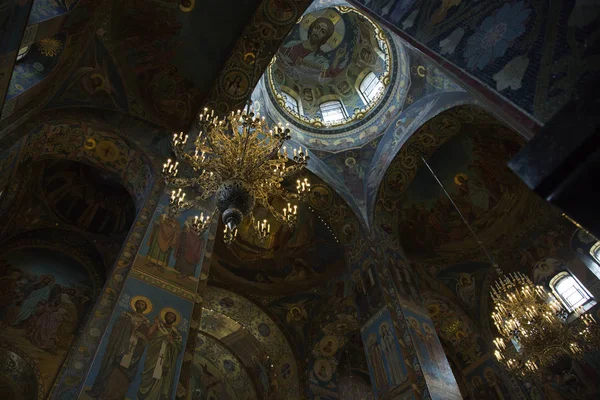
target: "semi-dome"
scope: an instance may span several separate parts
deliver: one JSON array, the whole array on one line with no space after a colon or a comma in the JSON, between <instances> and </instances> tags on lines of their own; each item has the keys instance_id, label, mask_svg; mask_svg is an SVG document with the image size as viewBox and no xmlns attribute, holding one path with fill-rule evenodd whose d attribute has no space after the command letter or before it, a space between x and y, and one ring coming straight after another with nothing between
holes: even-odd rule
<instances>
[{"instance_id":1,"label":"semi-dome","mask_svg":"<svg viewBox=\"0 0 600 400\"><path fill-rule=\"evenodd\" d=\"M267 84L272 101L279 105L285 117L291 122L309 129L314 128L335 133L336 129L362 120L380 104L391 82L390 73L392 62L392 51L383 31L373 22L354 8L340 6L320 9L304 15L292 30L277 53L267 72Z\"/></svg>"}]
</instances>

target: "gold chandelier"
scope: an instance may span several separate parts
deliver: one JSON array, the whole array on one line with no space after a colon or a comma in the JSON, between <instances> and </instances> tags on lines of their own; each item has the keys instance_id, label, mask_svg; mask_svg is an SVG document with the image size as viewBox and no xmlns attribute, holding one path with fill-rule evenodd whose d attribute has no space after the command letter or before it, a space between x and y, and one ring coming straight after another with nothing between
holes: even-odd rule
<instances>
[{"instance_id":1,"label":"gold chandelier","mask_svg":"<svg viewBox=\"0 0 600 400\"><path fill-rule=\"evenodd\" d=\"M176 214L197 206L199 202L215 196L216 211L221 213L225 225L224 240L228 245L236 239L238 227L245 216L254 219L252 211L256 202L268 210L280 222L293 227L297 218L297 201L304 201L311 188L308 178L297 178L294 193L285 188L291 177L299 174L307 164L309 157L305 148L292 149L293 157L289 159L285 142L290 139L290 129L279 125L270 128L263 117L252 111L249 106L243 111L239 110L221 119L215 116L213 111L206 109L199 116L197 124L199 133L192 146L188 144L188 135L174 133L172 145L177 160L168 159L163 166L163 175L167 185L174 187L169 204L169 212ZM266 219L251 223L258 240L265 240L270 234L270 223ZM207 214L195 218L192 227L199 236L205 232L212 218ZM184 188L192 188L198 193L195 198L186 201ZM288 204L279 211L272 205L275 199L280 199ZM186 166L186 177L179 177L180 165Z\"/></svg>"},{"instance_id":2,"label":"gold chandelier","mask_svg":"<svg viewBox=\"0 0 600 400\"><path fill-rule=\"evenodd\" d=\"M494 353L498 361L510 371L523 375L541 374L564 357L580 359L585 351L598 348L600 340L600 334L598 326L591 315L583 313L583 309L578 309L574 315L580 319L568 325L567 320L569 313L554 295L545 291L543 287L534 285L528 277L520 272L500 276L491 288L490 294L495 306L491 315L497 329L502 336L494 339L496 349Z\"/></svg>"}]
</instances>

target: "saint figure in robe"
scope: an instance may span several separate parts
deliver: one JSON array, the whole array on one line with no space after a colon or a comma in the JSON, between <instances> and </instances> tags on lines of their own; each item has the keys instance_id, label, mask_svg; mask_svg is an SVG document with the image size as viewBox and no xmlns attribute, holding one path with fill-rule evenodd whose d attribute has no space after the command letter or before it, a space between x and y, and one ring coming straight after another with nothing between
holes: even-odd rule
<instances>
[{"instance_id":1,"label":"saint figure in robe","mask_svg":"<svg viewBox=\"0 0 600 400\"><path fill-rule=\"evenodd\" d=\"M397 347L395 344L395 339L391 332L388 324L384 322L380 326L381 341L383 352L387 361L388 368L390 375L390 383L394 384L398 384L402 383L404 375L399 352Z\"/></svg>"},{"instance_id":2,"label":"saint figure in robe","mask_svg":"<svg viewBox=\"0 0 600 400\"><path fill-rule=\"evenodd\" d=\"M124 400L129 386L136 376L139 362L144 352L149 325L149 320L143 315L151 310L151 304L148 300L140 296L132 300L134 311L124 311L114 324L106 346L98 374L91 389L86 392L91 398L105 400Z\"/></svg>"},{"instance_id":3,"label":"saint figure in robe","mask_svg":"<svg viewBox=\"0 0 600 400\"><path fill-rule=\"evenodd\" d=\"M180 277L193 277L195 274L196 268L201 259L202 252L204 247L204 235L200 236L195 234L191 227L192 217L185 222L185 223L179 239L175 257L176 261L175 268L178 272Z\"/></svg>"},{"instance_id":4,"label":"saint figure in robe","mask_svg":"<svg viewBox=\"0 0 600 400\"><path fill-rule=\"evenodd\" d=\"M18 314L12 324L18 327L21 325L32 316L33 316L38 308L39 303L45 303L49 300L52 289L52 285L54 282L54 277L51 275L42 275L39 280L30 287L26 289L27 295L20 306Z\"/></svg>"},{"instance_id":5,"label":"saint figure in robe","mask_svg":"<svg viewBox=\"0 0 600 400\"><path fill-rule=\"evenodd\" d=\"M149 331L148 336L148 346L141 376L141 381L138 393L138 400L170 400L175 383L177 359L182 348L182 337L175 326L180 322L180 318L174 311L168 311L164 313L164 322L157 317Z\"/></svg>"},{"instance_id":6,"label":"saint figure in robe","mask_svg":"<svg viewBox=\"0 0 600 400\"><path fill-rule=\"evenodd\" d=\"M368 350L368 361L371 368L373 374L376 387L380 391L384 389L388 386L388 382L386 374L385 369L382 350L380 345L377 340L377 335L373 333L369 335L367 342Z\"/></svg>"},{"instance_id":7,"label":"saint figure in robe","mask_svg":"<svg viewBox=\"0 0 600 400\"><path fill-rule=\"evenodd\" d=\"M173 250L176 246L179 238L180 228L179 222L174 218L162 213L156 221L153 226L148 243L149 248L146 257L152 264L167 267L169 262L169 259Z\"/></svg>"}]
</instances>

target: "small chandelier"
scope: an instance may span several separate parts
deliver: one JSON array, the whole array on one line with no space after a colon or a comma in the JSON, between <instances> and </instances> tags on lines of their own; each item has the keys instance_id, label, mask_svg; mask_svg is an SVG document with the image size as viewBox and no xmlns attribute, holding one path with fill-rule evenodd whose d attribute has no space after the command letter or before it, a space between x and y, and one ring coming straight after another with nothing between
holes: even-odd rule
<instances>
[{"instance_id":1,"label":"small chandelier","mask_svg":"<svg viewBox=\"0 0 600 400\"><path fill-rule=\"evenodd\" d=\"M296 192L290 192L283 186L284 180L300 173L307 164L309 157L305 148L292 149L294 158L289 159L285 142L290 139L290 129L279 125L270 128L263 117L251 110L249 104L246 110L234 112L221 120L206 108L199 116L197 124L199 133L192 146L188 142L189 137L181 132L173 135L172 146L177 160L168 159L163 166L163 174L166 184L176 188L172 192L169 208L172 214L177 214L194 207L198 207L200 201L215 197L216 211L220 212L225 225L224 242L229 245L235 240L239 226L245 216L254 219L252 211L256 202L270 212L276 220L292 227L296 222L298 205L293 203L305 200L310 190L310 184L307 178L296 179ZM267 220L251 222L257 238L263 242L272 232ZM212 216L202 216L197 221L195 232L200 235L207 229ZM193 199L187 201L183 188L192 187L200 194ZM180 164L187 165L186 170L193 171L192 177L179 177ZM276 197L288 204L281 211L276 210L272 203Z\"/></svg>"},{"instance_id":2,"label":"small chandelier","mask_svg":"<svg viewBox=\"0 0 600 400\"><path fill-rule=\"evenodd\" d=\"M500 276L491 288L490 294L495 306L491 315L497 329L502 336L494 339L496 349L494 353L498 361L510 371L523 375L540 374L566 356L579 360L585 351L597 348L600 342L600 330L591 314L583 314L583 309L579 308L575 314L580 320L570 324L566 323L569 313L554 295L545 291L542 286L533 284L529 278L521 273L517 272Z\"/></svg>"}]
</instances>

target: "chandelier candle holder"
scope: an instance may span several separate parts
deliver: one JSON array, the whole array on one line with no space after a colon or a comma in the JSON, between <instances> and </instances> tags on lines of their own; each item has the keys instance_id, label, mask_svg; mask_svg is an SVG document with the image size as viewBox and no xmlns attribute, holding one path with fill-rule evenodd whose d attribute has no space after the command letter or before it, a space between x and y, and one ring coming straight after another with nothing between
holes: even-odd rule
<instances>
[{"instance_id":1,"label":"chandelier candle holder","mask_svg":"<svg viewBox=\"0 0 600 400\"><path fill-rule=\"evenodd\" d=\"M202 212L200 216L195 216L194 219L191 224L192 231L198 236L201 236L206 230L211 221L211 219L209 215L205 216L203 212Z\"/></svg>"},{"instance_id":2,"label":"chandelier candle holder","mask_svg":"<svg viewBox=\"0 0 600 400\"><path fill-rule=\"evenodd\" d=\"M257 221L255 227L255 233L260 242L264 242L270 235L270 224L268 223L266 219L262 220L264 221Z\"/></svg>"},{"instance_id":3,"label":"chandelier candle holder","mask_svg":"<svg viewBox=\"0 0 600 400\"><path fill-rule=\"evenodd\" d=\"M286 223L290 225L294 225L297 219L297 207L296 205L292 206L289 202L287 205L288 206L283 208L283 215Z\"/></svg>"},{"instance_id":4,"label":"chandelier candle holder","mask_svg":"<svg viewBox=\"0 0 600 400\"><path fill-rule=\"evenodd\" d=\"M189 205L185 200L185 193L180 187L180 189L172 191L170 196L168 212L171 216L173 216L179 213L188 209Z\"/></svg>"},{"instance_id":5,"label":"chandelier candle holder","mask_svg":"<svg viewBox=\"0 0 600 400\"><path fill-rule=\"evenodd\" d=\"M498 331L502 336L493 340L496 349L494 353L498 361L510 371L523 375L540 375L550 367L565 357L580 359L585 351L597 349L600 343L600 336L598 326L591 315L583 313L583 309L576 310L575 315L581 317L569 324L567 321L569 313L553 294L546 292L542 286L534 285L526 275L516 272L500 276L491 288L491 297L495 305L492 318Z\"/></svg>"},{"instance_id":6,"label":"chandelier candle holder","mask_svg":"<svg viewBox=\"0 0 600 400\"><path fill-rule=\"evenodd\" d=\"M189 200L172 200L170 207L174 213L194 207L198 207L201 202L214 196L217 211L221 213L221 218L226 227L224 232L230 244L236 238L237 229L245 217L253 219L252 211L257 203L270 212L277 221L293 227L297 219L297 202L304 201L310 189L309 179L297 180L296 193L287 190L284 182L301 172L306 166L310 158L307 149L300 147L292 149L293 157L289 159L287 147L283 144L291 138L289 128L281 125L270 127L262 116L250 110L250 103L244 111L232 112L224 118L218 118L213 110L204 109L197 119L198 135L192 142L190 137L182 132L173 134L172 147L176 159L168 159L163 166L163 174L166 184L177 189L191 188L199 195ZM264 232L262 224L252 221L256 235L263 240L271 231L268 223ZM289 204L283 212L276 210L271 203L278 198ZM180 166L185 166L182 173L191 177L182 177L179 173ZM198 228L206 230L207 224L203 224Z\"/></svg>"},{"instance_id":7,"label":"chandelier candle holder","mask_svg":"<svg viewBox=\"0 0 600 400\"><path fill-rule=\"evenodd\" d=\"M235 240L237 236L238 231L237 227L233 229L231 229L229 225L225 225L223 238L223 242L228 246L230 246Z\"/></svg>"},{"instance_id":8,"label":"chandelier candle holder","mask_svg":"<svg viewBox=\"0 0 600 400\"><path fill-rule=\"evenodd\" d=\"M301 198L305 198L305 196L307 196L310 191L311 187L309 182L307 178L305 178L301 181L302 180L297 180L297 182L296 189L298 194Z\"/></svg>"}]
</instances>

